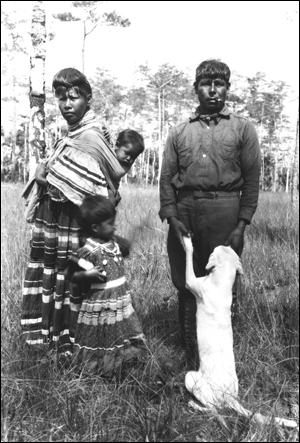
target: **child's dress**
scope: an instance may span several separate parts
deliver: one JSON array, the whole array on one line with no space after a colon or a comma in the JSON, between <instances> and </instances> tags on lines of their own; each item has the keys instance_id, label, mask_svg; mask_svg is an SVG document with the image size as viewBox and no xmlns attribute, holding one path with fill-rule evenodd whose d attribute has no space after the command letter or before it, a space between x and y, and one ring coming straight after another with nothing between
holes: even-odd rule
<instances>
[{"instance_id":1,"label":"child's dress","mask_svg":"<svg viewBox=\"0 0 300 443\"><path fill-rule=\"evenodd\" d=\"M131 294L124 273L124 260L118 244L113 240L103 244L89 238L83 247L77 251L78 257L86 259L99 269L106 278L106 283L91 283L89 288L80 287L79 294L75 292L71 304L71 313L79 312L75 332L73 363L81 366L84 372L96 372L109 375L125 361L146 356L147 352L142 328L132 305Z\"/></svg>"}]
</instances>

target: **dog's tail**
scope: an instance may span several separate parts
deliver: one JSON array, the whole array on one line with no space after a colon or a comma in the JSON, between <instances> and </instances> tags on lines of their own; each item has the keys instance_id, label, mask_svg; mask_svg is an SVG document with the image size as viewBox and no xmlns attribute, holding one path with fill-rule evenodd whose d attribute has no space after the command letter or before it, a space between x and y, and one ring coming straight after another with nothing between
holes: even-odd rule
<instances>
[{"instance_id":1,"label":"dog's tail","mask_svg":"<svg viewBox=\"0 0 300 443\"><path fill-rule=\"evenodd\" d=\"M237 413L250 419L254 419L257 423L262 424L267 424L271 422L273 418L277 424L290 428L297 428L298 425L297 425L296 421L288 419L277 417L268 417L261 414L257 412L255 413L252 412L243 407L236 399L232 398L228 401L228 406L230 407L237 412Z\"/></svg>"}]
</instances>

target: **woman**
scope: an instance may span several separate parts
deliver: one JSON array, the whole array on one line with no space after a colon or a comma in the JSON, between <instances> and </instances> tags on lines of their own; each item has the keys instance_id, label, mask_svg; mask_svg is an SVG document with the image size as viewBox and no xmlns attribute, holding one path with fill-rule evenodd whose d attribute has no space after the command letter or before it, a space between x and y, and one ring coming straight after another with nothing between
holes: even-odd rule
<instances>
[{"instance_id":1,"label":"woman","mask_svg":"<svg viewBox=\"0 0 300 443\"><path fill-rule=\"evenodd\" d=\"M64 275L68 257L78 249L80 229L76 220L78 207L86 195L98 194L114 199L117 191L115 185L118 180L118 173L124 173L91 110L90 105L92 94L91 87L85 76L76 69L68 68L60 71L55 75L52 85L60 111L68 125L68 134L54 145L54 152L45 164L41 163L37 168L35 178L37 184L42 188L42 196L36 211L30 255L30 262L26 271L24 284L21 322L26 341L30 345L54 344L58 352L70 352L74 337L70 336L70 286ZM116 183L111 179L103 166L104 161L111 163L116 172Z\"/></svg>"}]
</instances>

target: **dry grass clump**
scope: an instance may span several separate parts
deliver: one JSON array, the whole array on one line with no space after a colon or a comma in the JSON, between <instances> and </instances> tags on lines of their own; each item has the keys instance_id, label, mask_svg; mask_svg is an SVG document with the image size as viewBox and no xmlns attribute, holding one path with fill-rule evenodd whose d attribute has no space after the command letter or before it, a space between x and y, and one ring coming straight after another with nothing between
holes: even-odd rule
<instances>
[{"instance_id":1,"label":"dry grass clump","mask_svg":"<svg viewBox=\"0 0 300 443\"><path fill-rule=\"evenodd\" d=\"M238 418L230 411L224 411L224 416L233 429L233 436L228 434L210 414L198 414L188 408L189 393L184 389L184 377L187 370L179 340L177 316L177 295L171 281L166 246L167 225L161 223L157 215L159 207L157 187L144 189L124 186L121 190L123 199L118 209L117 227L118 233L132 240L132 252L126 263L127 276L133 290L134 302L148 340L149 358L145 366L129 368L113 380L106 380L96 375L85 377L71 368L58 369L55 359L51 360L41 353L33 354L26 349L20 328L21 290L24 271L28 261L30 231L23 218L23 203L20 198L21 187L7 186L2 191L2 305L2 416L1 425L2 441L54 441L113 441L171 441L175 442L214 441L298 441L298 431L288 431L273 424L262 427ZM259 206L252 225L247 229L245 247L242 259L245 275L237 320L234 325L235 353L241 400L250 410L298 419L298 371L299 328L297 320L299 311L298 292L299 271L298 260L298 215L291 210L286 194L261 194ZM160 383L154 383L155 374L160 377Z\"/></svg>"}]
</instances>

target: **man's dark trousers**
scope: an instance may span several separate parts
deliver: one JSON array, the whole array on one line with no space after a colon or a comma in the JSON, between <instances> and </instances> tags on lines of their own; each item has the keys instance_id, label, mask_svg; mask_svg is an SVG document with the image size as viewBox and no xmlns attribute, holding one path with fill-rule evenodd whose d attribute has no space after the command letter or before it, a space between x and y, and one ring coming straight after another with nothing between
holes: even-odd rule
<instances>
[{"instance_id":1,"label":"man's dark trousers","mask_svg":"<svg viewBox=\"0 0 300 443\"><path fill-rule=\"evenodd\" d=\"M192 238L194 249L193 263L196 277L206 276L205 267L214 248L225 243L230 233L236 228L238 220L238 215L240 207L240 197L238 192L226 193L202 193L198 191L191 191L178 193L177 198L177 204L179 219L192 234ZM167 244L173 284L178 289L179 303L179 323L182 340L187 352L187 357L190 364L195 367L197 360L196 331L196 301L194 295L185 288L185 279L186 259L184 251L170 227L169 231ZM242 249L237 252L241 255Z\"/></svg>"}]
</instances>

